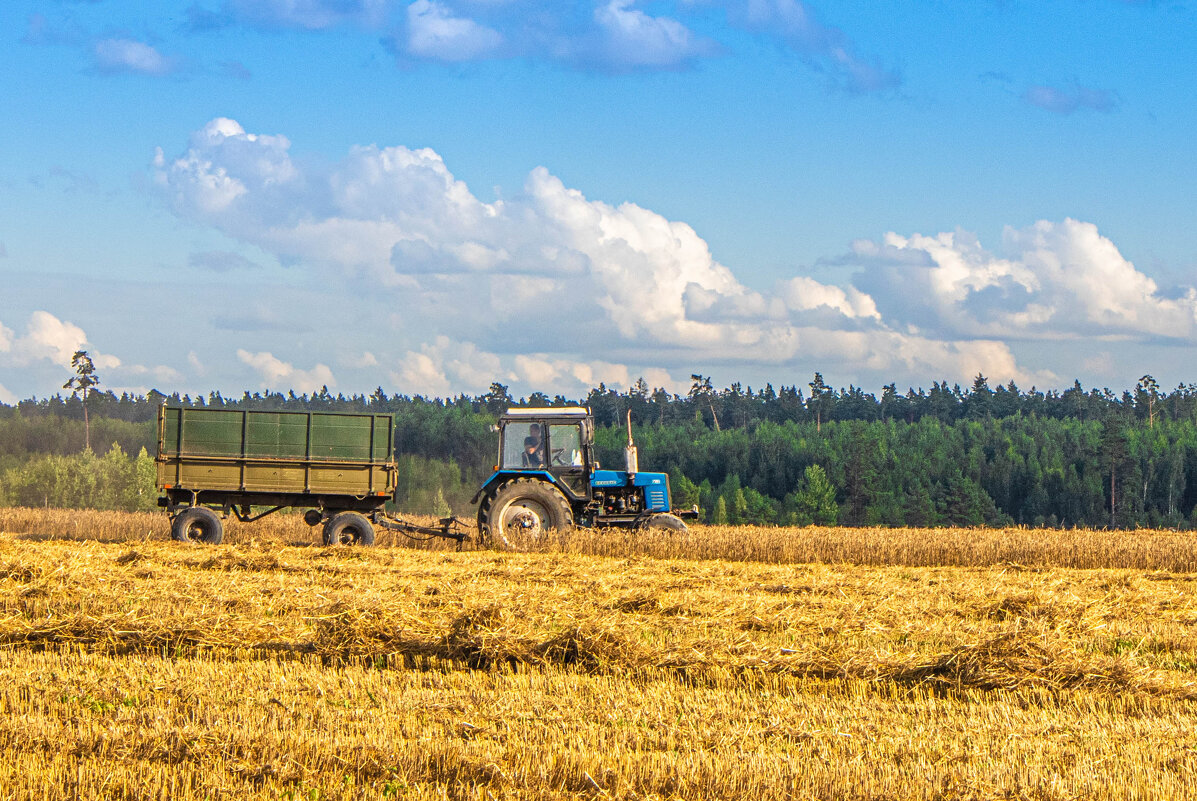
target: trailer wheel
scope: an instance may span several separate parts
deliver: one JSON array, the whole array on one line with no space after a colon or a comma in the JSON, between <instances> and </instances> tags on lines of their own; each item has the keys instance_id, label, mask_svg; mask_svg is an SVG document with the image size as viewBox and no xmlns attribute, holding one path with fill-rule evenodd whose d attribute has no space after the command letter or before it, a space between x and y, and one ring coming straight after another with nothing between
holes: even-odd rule
<instances>
[{"instance_id":1,"label":"trailer wheel","mask_svg":"<svg viewBox=\"0 0 1197 801\"><path fill-rule=\"evenodd\" d=\"M357 512L345 511L334 514L326 523L323 529L323 543L327 546L349 545L372 546L375 540L375 532L372 524L365 516Z\"/></svg>"},{"instance_id":2,"label":"trailer wheel","mask_svg":"<svg viewBox=\"0 0 1197 801\"><path fill-rule=\"evenodd\" d=\"M185 542L200 542L213 545L221 543L223 536L223 525L219 516L209 508L198 506L192 506L175 516L172 522L171 535L174 540Z\"/></svg>"},{"instance_id":3,"label":"trailer wheel","mask_svg":"<svg viewBox=\"0 0 1197 801\"><path fill-rule=\"evenodd\" d=\"M573 515L567 500L555 487L543 481L531 479L518 479L504 485L480 509L480 521L493 546L510 550L519 550L532 547L546 541L552 531L564 533L573 528Z\"/></svg>"},{"instance_id":4,"label":"trailer wheel","mask_svg":"<svg viewBox=\"0 0 1197 801\"><path fill-rule=\"evenodd\" d=\"M661 513L653 515L637 527L638 530L653 530L665 533L687 531L688 527L683 520L675 515L667 513Z\"/></svg>"}]
</instances>

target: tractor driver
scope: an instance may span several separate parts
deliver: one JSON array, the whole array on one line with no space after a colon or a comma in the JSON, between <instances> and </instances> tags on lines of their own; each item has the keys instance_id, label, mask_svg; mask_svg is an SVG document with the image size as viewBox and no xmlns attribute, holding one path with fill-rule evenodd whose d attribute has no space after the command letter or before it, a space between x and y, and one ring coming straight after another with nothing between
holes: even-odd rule
<instances>
[{"instance_id":1,"label":"tractor driver","mask_svg":"<svg viewBox=\"0 0 1197 801\"><path fill-rule=\"evenodd\" d=\"M522 462L524 467L542 467L544 462L542 451L541 425L534 423L530 426L529 436L524 439L524 448L522 456Z\"/></svg>"}]
</instances>

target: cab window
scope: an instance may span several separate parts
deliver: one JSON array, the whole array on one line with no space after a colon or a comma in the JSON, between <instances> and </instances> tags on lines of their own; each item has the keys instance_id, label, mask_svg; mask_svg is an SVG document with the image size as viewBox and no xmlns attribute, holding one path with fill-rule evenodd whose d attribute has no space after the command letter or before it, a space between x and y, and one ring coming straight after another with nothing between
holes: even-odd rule
<instances>
[{"instance_id":1,"label":"cab window","mask_svg":"<svg viewBox=\"0 0 1197 801\"><path fill-rule=\"evenodd\" d=\"M583 465L582 442L580 428L577 424L549 425L550 467L578 467Z\"/></svg>"},{"instance_id":2,"label":"cab window","mask_svg":"<svg viewBox=\"0 0 1197 801\"><path fill-rule=\"evenodd\" d=\"M545 466L545 446L541 424L535 423L512 422L504 426L504 441L502 459L502 467L516 469L540 468Z\"/></svg>"}]
</instances>

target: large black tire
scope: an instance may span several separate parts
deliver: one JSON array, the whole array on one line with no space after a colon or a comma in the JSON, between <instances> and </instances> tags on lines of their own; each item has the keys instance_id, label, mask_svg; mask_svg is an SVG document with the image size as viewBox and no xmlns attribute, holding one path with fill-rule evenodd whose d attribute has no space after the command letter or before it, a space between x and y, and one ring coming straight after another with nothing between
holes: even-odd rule
<instances>
[{"instance_id":1,"label":"large black tire","mask_svg":"<svg viewBox=\"0 0 1197 801\"><path fill-rule=\"evenodd\" d=\"M573 515L568 502L559 490L544 481L533 479L517 479L502 486L495 494L484 501L479 511L479 519L484 535L494 547L510 550L533 548L547 541L554 531L563 535L573 528Z\"/></svg>"},{"instance_id":2,"label":"large black tire","mask_svg":"<svg viewBox=\"0 0 1197 801\"><path fill-rule=\"evenodd\" d=\"M372 524L365 516L357 512L345 511L333 515L325 524L323 530L323 543L328 546L347 545L374 546L375 532Z\"/></svg>"},{"instance_id":3,"label":"large black tire","mask_svg":"<svg viewBox=\"0 0 1197 801\"><path fill-rule=\"evenodd\" d=\"M174 540L184 542L200 542L213 545L220 544L223 538L223 525L219 516L209 508L198 506L192 506L180 513L172 520L171 535Z\"/></svg>"},{"instance_id":4,"label":"large black tire","mask_svg":"<svg viewBox=\"0 0 1197 801\"><path fill-rule=\"evenodd\" d=\"M663 533L672 532L680 532L687 531L688 527L683 520L675 515L668 513L659 513L653 515L637 527L640 530L647 530L658 531Z\"/></svg>"}]
</instances>

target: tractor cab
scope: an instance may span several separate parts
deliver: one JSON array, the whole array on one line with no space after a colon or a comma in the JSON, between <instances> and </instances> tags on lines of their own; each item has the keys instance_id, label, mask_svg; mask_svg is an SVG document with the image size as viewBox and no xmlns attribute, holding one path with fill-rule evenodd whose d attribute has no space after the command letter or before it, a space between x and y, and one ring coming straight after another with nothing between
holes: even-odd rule
<instances>
[{"instance_id":1,"label":"tractor cab","mask_svg":"<svg viewBox=\"0 0 1197 801\"><path fill-rule=\"evenodd\" d=\"M562 485L573 498L587 497L590 474L596 466L593 459L593 420L587 409L579 407L512 409L500 417L498 427L500 431L500 447L498 472L514 471L544 474L545 479Z\"/></svg>"}]
</instances>

